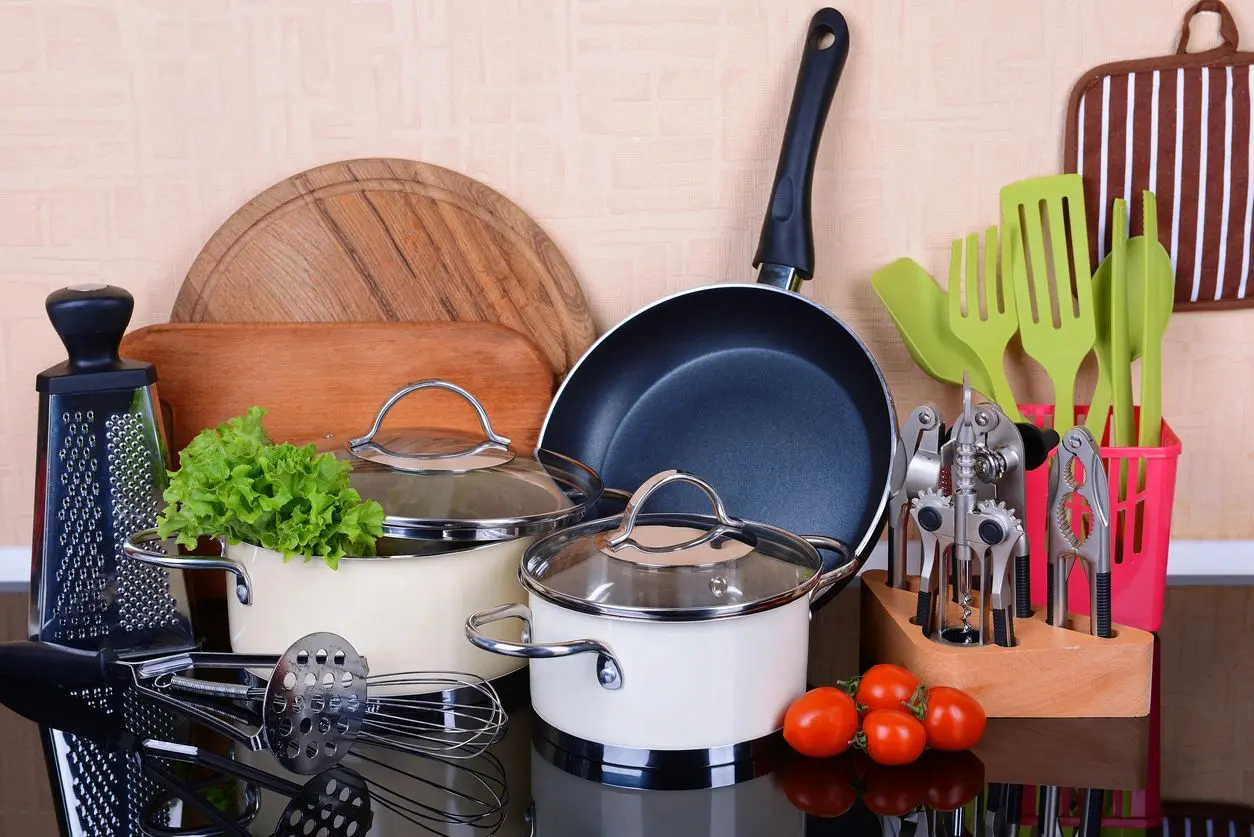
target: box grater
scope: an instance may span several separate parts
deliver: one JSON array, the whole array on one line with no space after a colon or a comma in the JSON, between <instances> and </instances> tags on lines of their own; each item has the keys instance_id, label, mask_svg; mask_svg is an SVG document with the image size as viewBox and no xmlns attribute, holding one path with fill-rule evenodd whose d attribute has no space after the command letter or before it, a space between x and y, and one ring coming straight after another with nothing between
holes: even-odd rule
<instances>
[{"instance_id":1,"label":"box grater","mask_svg":"<svg viewBox=\"0 0 1254 837\"><path fill-rule=\"evenodd\" d=\"M89 650L110 649L127 656L193 647L194 638L182 574L128 559L120 549L126 536L155 525L166 483L166 451L152 364L121 360L117 351L133 310L133 297L121 287L86 284L55 291L46 300L47 312L68 353L68 360L38 374L39 410L30 618L30 638ZM44 745L62 832L86 837L139 833L138 822L158 791L154 783L141 774L138 762L120 753L105 752L87 740L44 727ZM104 710L124 713L129 726L140 734L159 737L170 734L176 719L167 708L132 706L113 688L87 690L83 696Z\"/></svg>"}]
</instances>

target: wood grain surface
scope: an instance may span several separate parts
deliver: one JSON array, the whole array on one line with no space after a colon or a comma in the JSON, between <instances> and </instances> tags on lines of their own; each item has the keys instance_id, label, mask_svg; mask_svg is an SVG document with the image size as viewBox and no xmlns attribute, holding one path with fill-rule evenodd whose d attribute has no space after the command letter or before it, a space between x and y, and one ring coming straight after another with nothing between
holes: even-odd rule
<instances>
[{"instance_id":1,"label":"wood grain surface","mask_svg":"<svg viewBox=\"0 0 1254 837\"><path fill-rule=\"evenodd\" d=\"M594 340L595 328L581 288L559 249L530 217L499 193L473 179L446 168L408 160L370 158L331 163L294 175L265 190L232 215L210 238L190 268L173 306L172 322L483 321L503 324L531 336L560 376Z\"/></svg>"},{"instance_id":2,"label":"wood grain surface","mask_svg":"<svg viewBox=\"0 0 1254 837\"><path fill-rule=\"evenodd\" d=\"M902 664L927 683L949 685L964 689L980 701L990 718L1140 718L1149 715L1153 666L1153 634L1117 624L1112 639L1091 637L1087 617L1074 615L1067 630L1047 625L1042 607L1029 619L1015 619L1016 646L1012 649L989 646L974 648L942 645L924 637L918 627L910 623L916 608L915 586L910 591L887 587L885 570L869 570L861 575L861 648L866 661ZM958 605L952 605L953 623L958 619ZM978 592L973 607L978 608Z\"/></svg>"},{"instance_id":3,"label":"wood grain surface","mask_svg":"<svg viewBox=\"0 0 1254 837\"><path fill-rule=\"evenodd\" d=\"M437 377L462 386L482 403L496 431L510 438L518 450L532 450L554 389L554 376L545 358L530 340L509 328L487 323L172 323L145 327L125 335L121 349L123 356L152 362L157 366L159 398L172 410L171 454L181 450L195 434L257 405L268 409L263 423L274 440L311 441L329 432L342 439L366 433L384 400L410 381ZM449 392L423 391L401 400L389 414L384 427L444 427L479 433L478 416L464 400Z\"/></svg>"}]
</instances>

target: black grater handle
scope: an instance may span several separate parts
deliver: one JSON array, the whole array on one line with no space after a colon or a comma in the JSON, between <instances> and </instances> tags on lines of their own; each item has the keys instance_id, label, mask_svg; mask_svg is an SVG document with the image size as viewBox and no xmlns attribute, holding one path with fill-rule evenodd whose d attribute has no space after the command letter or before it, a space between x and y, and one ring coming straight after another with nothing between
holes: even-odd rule
<instances>
[{"instance_id":1,"label":"black grater handle","mask_svg":"<svg viewBox=\"0 0 1254 837\"><path fill-rule=\"evenodd\" d=\"M1112 621L1111 576L1110 572L1100 572L1095 574L1096 606L1096 636L1103 638L1109 638L1113 637Z\"/></svg>"},{"instance_id":2,"label":"black grater handle","mask_svg":"<svg viewBox=\"0 0 1254 837\"><path fill-rule=\"evenodd\" d=\"M123 288L107 285L96 284L72 286L55 291L47 297L45 305L49 317L68 353L70 370L75 373L101 372L121 368L119 346L130 320L134 306L133 296Z\"/></svg>"},{"instance_id":3,"label":"black grater handle","mask_svg":"<svg viewBox=\"0 0 1254 837\"><path fill-rule=\"evenodd\" d=\"M90 652L37 641L14 641L0 643L0 673L4 678L32 682L48 683L65 688L106 685L119 680L125 682L129 680L128 669L115 665L116 658L110 651Z\"/></svg>"},{"instance_id":4,"label":"black grater handle","mask_svg":"<svg viewBox=\"0 0 1254 837\"><path fill-rule=\"evenodd\" d=\"M1025 619L1032 617L1031 596L1030 561L1030 555L1015 556L1014 563L1015 617Z\"/></svg>"}]
</instances>

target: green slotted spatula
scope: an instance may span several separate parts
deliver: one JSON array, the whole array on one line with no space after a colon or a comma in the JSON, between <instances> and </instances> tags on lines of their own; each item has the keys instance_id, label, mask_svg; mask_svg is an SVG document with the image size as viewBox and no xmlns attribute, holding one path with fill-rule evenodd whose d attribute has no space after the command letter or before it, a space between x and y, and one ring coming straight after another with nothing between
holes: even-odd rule
<instances>
[{"instance_id":1,"label":"green slotted spatula","mask_svg":"<svg viewBox=\"0 0 1254 837\"><path fill-rule=\"evenodd\" d=\"M1095 328L1087 231L1082 182L1076 173L1023 180L1004 187L1000 194L1003 226L1018 225L1022 241L1008 248L1008 266L1012 276L1022 343L1026 352L1044 368L1054 386L1054 427L1061 431L1075 424L1075 383L1079 367L1094 346Z\"/></svg>"},{"instance_id":2,"label":"green slotted spatula","mask_svg":"<svg viewBox=\"0 0 1254 837\"><path fill-rule=\"evenodd\" d=\"M957 239L952 244L948 287L949 323L955 337L965 343L978 359L993 391L986 394L996 401L1014 422L1026 421L1019 409L1006 373L1004 356L1008 344L1019 327L1016 310L1014 291L1009 273L998 266L1003 259L996 226L986 229L984 240L983 276L980 272L980 245L978 233L971 233L965 240ZM1014 223L1007 228L1007 245L1017 246L1018 227Z\"/></svg>"}]
</instances>

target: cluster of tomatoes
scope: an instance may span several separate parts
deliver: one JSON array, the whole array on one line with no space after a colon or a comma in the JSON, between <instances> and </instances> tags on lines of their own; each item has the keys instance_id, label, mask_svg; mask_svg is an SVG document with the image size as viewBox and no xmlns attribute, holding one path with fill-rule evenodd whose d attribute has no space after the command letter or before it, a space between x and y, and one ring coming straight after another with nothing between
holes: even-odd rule
<instances>
[{"instance_id":1,"label":"cluster of tomatoes","mask_svg":"<svg viewBox=\"0 0 1254 837\"><path fill-rule=\"evenodd\" d=\"M981 740L988 720L985 711L975 699L959 689L943 686L925 687L915 675L898 665L881 664L872 667L859 678L840 682L837 687L819 687L796 699L785 713L783 735L790 746L805 757L824 758L839 755L852 747L863 751L879 765L904 765L917 761L927 748L953 753L970 749Z\"/></svg>"}]
</instances>

